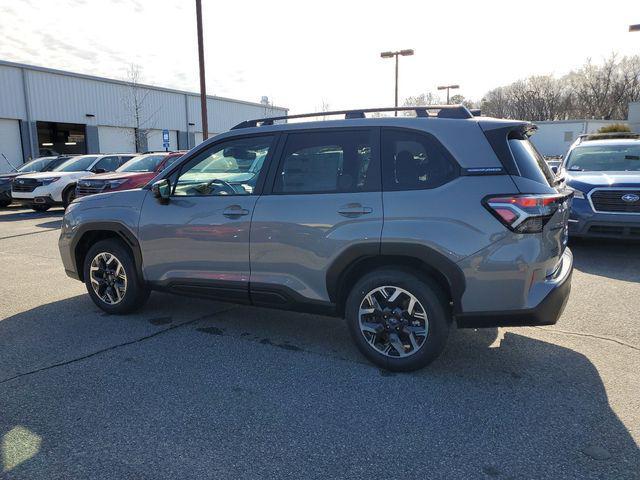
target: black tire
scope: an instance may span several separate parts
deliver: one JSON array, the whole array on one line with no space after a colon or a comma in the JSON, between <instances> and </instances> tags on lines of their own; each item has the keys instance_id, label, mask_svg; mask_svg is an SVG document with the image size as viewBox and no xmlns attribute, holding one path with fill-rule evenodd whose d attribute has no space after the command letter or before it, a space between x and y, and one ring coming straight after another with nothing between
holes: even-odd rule
<instances>
[{"instance_id":1,"label":"black tire","mask_svg":"<svg viewBox=\"0 0 640 480\"><path fill-rule=\"evenodd\" d=\"M63 192L62 198L63 196L63 205L65 210L66 210L68 206L76 197L76 187L77 186L73 185L69 187Z\"/></svg>"},{"instance_id":2,"label":"black tire","mask_svg":"<svg viewBox=\"0 0 640 480\"><path fill-rule=\"evenodd\" d=\"M1 200L0 203L0 208L4 208L8 207L11 203L11 201L9 200Z\"/></svg>"},{"instance_id":3,"label":"black tire","mask_svg":"<svg viewBox=\"0 0 640 480\"><path fill-rule=\"evenodd\" d=\"M345 315L352 338L360 351L366 358L379 367L393 371L413 371L424 367L437 358L444 349L448 336L451 319L448 307L448 298L436 284L422 278L413 271L394 268L381 268L364 275L355 285L348 296L345 307ZM360 324L360 305L369 303L365 299L369 293L386 286L397 287L405 291L395 302L400 302L397 306L402 311L402 305L407 305L411 294L418 302L413 311L417 312L416 307L428 318L424 321L426 335L413 338L420 347L414 349L408 342L408 336L401 341L405 348L414 352L403 357L391 355L398 354L398 349L391 347L388 340L386 344L391 354L385 354L377 350L365 337L374 338L371 333L362 332ZM402 323L397 327L389 326L390 321L410 322L405 327L412 327L411 322L421 322L408 315L406 310L398 315L399 320L381 320L379 332L375 334L376 338L388 339L394 328L404 332ZM370 317L374 323L383 318L377 309ZM373 344L382 349L386 342L374 340ZM384 297L378 306L393 306L394 301L383 305ZM393 294L394 290L384 290ZM390 312L385 308L384 312Z\"/></svg>"},{"instance_id":4,"label":"black tire","mask_svg":"<svg viewBox=\"0 0 640 480\"><path fill-rule=\"evenodd\" d=\"M94 303L103 310L110 314L126 314L141 308L146 302L150 293L149 289L139 277L135 264L134 258L126 246L120 240L114 239L107 239L98 242L91 246L88 251L83 262L84 281L88 292ZM111 304L101 298L95 290L92 285L90 268L93 261L98 255L103 253L113 255L122 266L126 275L126 286L121 300L114 304Z\"/></svg>"},{"instance_id":5,"label":"black tire","mask_svg":"<svg viewBox=\"0 0 640 480\"><path fill-rule=\"evenodd\" d=\"M39 212L45 212L51 208L50 205L38 204L34 204L30 206L34 211Z\"/></svg>"}]
</instances>

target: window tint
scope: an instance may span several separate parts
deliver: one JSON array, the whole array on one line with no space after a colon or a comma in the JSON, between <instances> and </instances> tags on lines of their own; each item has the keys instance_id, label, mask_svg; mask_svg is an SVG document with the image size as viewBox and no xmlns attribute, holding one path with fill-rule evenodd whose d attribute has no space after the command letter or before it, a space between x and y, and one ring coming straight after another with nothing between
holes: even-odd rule
<instances>
[{"instance_id":1,"label":"window tint","mask_svg":"<svg viewBox=\"0 0 640 480\"><path fill-rule=\"evenodd\" d=\"M383 180L384 190L403 190L426 189L434 188L446 183L459 175L459 168L445 149L432 135L414 131L390 129L384 129L382 135Z\"/></svg>"},{"instance_id":2,"label":"window tint","mask_svg":"<svg viewBox=\"0 0 640 480\"><path fill-rule=\"evenodd\" d=\"M368 191L379 189L379 172L373 160L372 145L372 133L367 130L344 130L336 131L293 133L288 135L274 186L274 193L330 193Z\"/></svg>"},{"instance_id":3,"label":"window tint","mask_svg":"<svg viewBox=\"0 0 640 480\"><path fill-rule=\"evenodd\" d=\"M261 171L273 142L273 136L261 136L252 138L233 140L220 143L201 153L186 165L182 169L175 186L174 195L179 196L243 195L249 195L253 194Z\"/></svg>"},{"instance_id":4,"label":"window tint","mask_svg":"<svg viewBox=\"0 0 640 480\"><path fill-rule=\"evenodd\" d=\"M98 161L92 168L94 170L102 169L108 172L116 170L120 164L120 160L118 156L107 156Z\"/></svg>"},{"instance_id":5,"label":"window tint","mask_svg":"<svg viewBox=\"0 0 640 480\"><path fill-rule=\"evenodd\" d=\"M555 176L544 159L527 137L525 137L515 134L509 136L508 142L513 156L522 177L524 177L545 185L553 185L555 181Z\"/></svg>"}]
</instances>

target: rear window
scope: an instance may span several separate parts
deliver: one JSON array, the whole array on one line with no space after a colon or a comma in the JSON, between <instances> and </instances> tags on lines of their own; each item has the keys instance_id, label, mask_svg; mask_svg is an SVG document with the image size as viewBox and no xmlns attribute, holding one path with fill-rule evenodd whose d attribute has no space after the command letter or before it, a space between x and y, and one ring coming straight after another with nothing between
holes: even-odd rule
<instances>
[{"instance_id":1,"label":"rear window","mask_svg":"<svg viewBox=\"0 0 640 480\"><path fill-rule=\"evenodd\" d=\"M527 136L514 133L509 135L508 142L510 149L521 176L551 187L555 182L555 176L540 153L536 149Z\"/></svg>"}]
</instances>

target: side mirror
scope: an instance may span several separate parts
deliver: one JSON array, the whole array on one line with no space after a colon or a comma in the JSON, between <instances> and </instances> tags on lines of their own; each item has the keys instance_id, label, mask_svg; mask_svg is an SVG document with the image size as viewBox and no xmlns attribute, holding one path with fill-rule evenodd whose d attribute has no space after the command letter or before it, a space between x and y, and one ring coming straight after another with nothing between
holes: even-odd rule
<instances>
[{"instance_id":1,"label":"side mirror","mask_svg":"<svg viewBox=\"0 0 640 480\"><path fill-rule=\"evenodd\" d=\"M170 194L171 192L171 182L167 179L163 179L156 182L152 184L152 190L154 197L160 201L160 203L165 204L169 203Z\"/></svg>"},{"instance_id":2,"label":"side mirror","mask_svg":"<svg viewBox=\"0 0 640 480\"><path fill-rule=\"evenodd\" d=\"M97 174L106 173L107 171L106 169L102 168L97 168L93 170L93 173Z\"/></svg>"}]
</instances>

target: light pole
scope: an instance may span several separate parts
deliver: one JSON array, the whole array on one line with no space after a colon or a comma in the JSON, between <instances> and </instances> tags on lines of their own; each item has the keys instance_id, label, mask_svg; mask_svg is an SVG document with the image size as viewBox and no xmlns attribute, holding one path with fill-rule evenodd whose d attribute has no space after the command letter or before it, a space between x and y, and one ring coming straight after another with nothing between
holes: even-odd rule
<instances>
[{"instance_id":1,"label":"light pole","mask_svg":"<svg viewBox=\"0 0 640 480\"><path fill-rule=\"evenodd\" d=\"M196 0L197 33L198 39L199 62L200 84L201 112L203 136L203 141L208 138L208 127L207 112L206 93L205 74L204 59L203 36L202 21L201 0Z\"/></svg>"},{"instance_id":2,"label":"light pole","mask_svg":"<svg viewBox=\"0 0 640 480\"><path fill-rule=\"evenodd\" d=\"M438 86L437 89L440 90L445 90L446 88L447 94L447 101L446 99L447 106L450 102L450 90L453 89L459 89L460 87L459 85L455 84L453 85L448 85Z\"/></svg>"},{"instance_id":3,"label":"light pole","mask_svg":"<svg viewBox=\"0 0 640 480\"><path fill-rule=\"evenodd\" d=\"M395 107L398 108L398 64L399 66L398 57L401 56L410 56L414 55L414 49L406 49L402 50L393 52L391 51L383 52L379 55L383 58L391 58L395 57ZM397 116L397 111L395 111L393 115Z\"/></svg>"}]
</instances>

